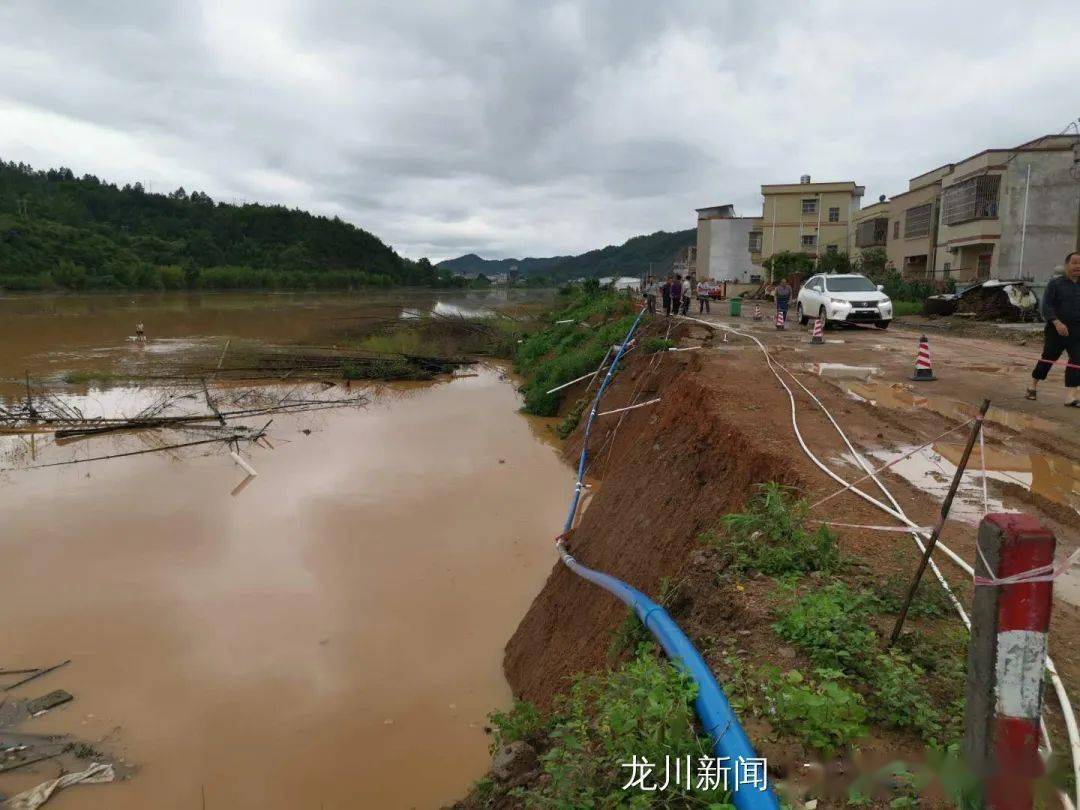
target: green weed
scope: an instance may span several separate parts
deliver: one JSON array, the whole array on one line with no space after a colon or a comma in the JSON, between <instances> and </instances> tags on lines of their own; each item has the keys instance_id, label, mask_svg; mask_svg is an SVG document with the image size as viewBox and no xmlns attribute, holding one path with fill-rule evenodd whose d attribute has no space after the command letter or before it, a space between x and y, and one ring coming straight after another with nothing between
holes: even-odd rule
<instances>
[{"instance_id":1,"label":"green weed","mask_svg":"<svg viewBox=\"0 0 1080 810\"><path fill-rule=\"evenodd\" d=\"M589 399L584 397L580 399L559 423L556 428L557 435L562 439L566 439L575 430L579 423L583 412L589 404Z\"/></svg>"},{"instance_id":2,"label":"green weed","mask_svg":"<svg viewBox=\"0 0 1080 810\"><path fill-rule=\"evenodd\" d=\"M790 734L828 757L866 734L867 709L861 696L842 682L843 674L837 670L817 669L812 679L806 679L797 669L782 673L774 668L760 672L760 677L769 687L769 720L778 731Z\"/></svg>"},{"instance_id":3,"label":"green weed","mask_svg":"<svg viewBox=\"0 0 1080 810\"><path fill-rule=\"evenodd\" d=\"M493 740L491 747L492 752L505 745L514 742L523 740L528 741L534 739L542 733L544 726L541 716L535 705L528 701L515 700L512 708L507 712L496 711L489 714L488 719L492 726Z\"/></svg>"},{"instance_id":4,"label":"green weed","mask_svg":"<svg viewBox=\"0 0 1080 810\"><path fill-rule=\"evenodd\" d=\"M702 539L720 549L727 557L731 569L740 572L754 570L773 576L816 571L831 572L840 567L841 559L835 536L823 525L813 532L805 529L805 517L808 506L805 500L796 498L792 489L770 482L760 486L759 491L750 501L745 512L730 514L721 519L722 535L707 532Z\"/></svg>"},{"instance_id":5,"label":"green weed","mask_svg":"<svg viewBox=\"0 0 1080 810\"><path fill-rule=\"evenodd\" d=\"M839 670L866 683L870 689L868 700L872 719L892 727L913 729L928 742L948 742L956 737L962 717L963 676L957 667L943 668L932 681L925 670L899 649L883 650L869 622L876 600L867 593L853 591L841 582L834 582L819 590L806 594L782 611L774 627L779 636L805 650L816 666ZM937 700L929 687L930 683L936 685Z\"/></svg>"},{"instance_id":6,"label":"green weed","mask_svg":"<svg viewBox=\"0 0 1080 810\"><path fill-rule=\"evenodd\" d=\"M675 342L661 337L649 337L642 341L641 349L644 354L653 354L657 352L665 351L675 346Z\"/></svg>"},{"instance_id":7,"label":"green weed","mask_svg":"<svg viewBox=\"0 0 1080 810\"><path fill-rule=\"evenodd\" d=\"M945 591L937 580L927 576L921 581L909 608L908 615L912 617L943 617L952 614L953 607ZM882 610L898 614L907 595L909 584L907 579L894 576L887 580L878 598Z\"/></svg>"}]
</instances>

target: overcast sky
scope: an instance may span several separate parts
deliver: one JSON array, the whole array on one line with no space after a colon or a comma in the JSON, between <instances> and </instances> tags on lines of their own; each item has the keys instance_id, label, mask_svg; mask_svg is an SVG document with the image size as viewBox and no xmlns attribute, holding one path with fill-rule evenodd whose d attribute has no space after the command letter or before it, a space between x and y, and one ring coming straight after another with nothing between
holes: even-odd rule
<instances>
[{"instance_id":1,"label":"overcast sky","mask_svg":"<svg viewBox=\"0 0 1080 810\"><path fill-rule=\"evenodd\" d=\"M203 189L216 199L276 202L340 216L375 233L408 257L441 259L469 252L495 257L576 253L652 231L695 227L694 207L734 201L740 214L760 213L760 183L795 181L802 172L822 180L854 180L867 186L866 201L905 190L908 177L991 146L1007 146L1061 129L1080 115L1080 3L783 3L658 0L451 2L88 0L7 0L0 4L0 157L152 186L154 191Z\"/></svg>"}]
</instances>

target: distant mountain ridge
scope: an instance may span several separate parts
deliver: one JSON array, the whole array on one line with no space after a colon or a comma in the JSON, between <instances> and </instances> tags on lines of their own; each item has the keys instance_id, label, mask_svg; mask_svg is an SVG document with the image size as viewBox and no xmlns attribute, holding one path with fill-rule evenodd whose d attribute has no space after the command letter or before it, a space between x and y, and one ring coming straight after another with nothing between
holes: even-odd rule
<instances>
[{"instance_id":1,"label":"distant mountain ridge","mask_svg":"<svg viewBox=\"0 0 1080 810\"><path fill-rule=\"evenodd\" d=\"M682 231L670 232L661 231L634 237L617 246L609 246L574 256L560 256L541 258L530 257L519 259L485 259L473 253L438 263L437 268L461 274L482 273L487 276L508 272L515 264L519 272L525 275L545 275L559 282L580 277L595 278L609 276L639 276L649 271L650 265L654 274L666 273L680 252L696 242L696 228Z\"/></svg>"}]
</instances>

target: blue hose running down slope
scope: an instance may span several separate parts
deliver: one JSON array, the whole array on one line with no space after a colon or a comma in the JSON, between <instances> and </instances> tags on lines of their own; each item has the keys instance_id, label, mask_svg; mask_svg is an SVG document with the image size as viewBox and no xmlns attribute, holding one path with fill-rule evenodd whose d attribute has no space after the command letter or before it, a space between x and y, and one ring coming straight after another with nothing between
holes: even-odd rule
<instances>
[{"instance_id":1,"label":"blue hose running down slope","mask_svg":"<svg viewBox=\"0 0 1080 810\"><path fill-rule=\"evenodd\" d=\"M602 397L646 310L644 307L632 324L610 365L593 401L585 427L578 467L578 475L565 524L557 545L563 562L571 571L605 589L633 609L645 627L652 633L671 660L681 665L697 685L698 693L695 702L695 709L703 726L712 739L714 755L735 767L740 758L747 760L758 758L753 748L711 670L691 642L664 609L638 590L612 576L589 568L576 561L564 547L564 540L572 529L584 484L590 433ZM733 802L739 810L777 810L779 805L771 786L763 791L751 787L733 791Z\"/></svg>"}]
</instances>

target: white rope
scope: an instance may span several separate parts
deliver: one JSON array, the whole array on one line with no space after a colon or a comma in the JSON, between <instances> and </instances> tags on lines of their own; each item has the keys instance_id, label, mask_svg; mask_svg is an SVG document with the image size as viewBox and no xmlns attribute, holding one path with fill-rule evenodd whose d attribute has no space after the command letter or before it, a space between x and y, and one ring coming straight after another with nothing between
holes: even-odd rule
<instances>
[{"instance_id":1,"label":"white rope","mask_svg":"<svg viewBox=\"0 0 1080 810\"><path fill-rule=\"evenodd\" d=\"M596 416L599 417L631 410L643 407L657 403L662 399L658 397L653 399L637 404L621 408L598 413Z\"/></svg>"},{"instance_id":2,"label":"white rope","mask_svg":"<svg viewBox=\"0 0 1080 810\"><path fill-rule=\"evenodd\" d=\"M737 330L724 324L713 323L699 319L682 316L710 327L724 329L754 341L762 352L769 367L788 394L791 405L791 418L796 437L804 452L813 463L833 479L846 486L847 482L825 465L809 450L798 427L794 394L775 369L774 365L784 370L819 406L859 462L895 507L894 509L855 487L850 488L852 493L875 505L909 527L913 538L921 552L925 554L924 539L928 539L919 526L909 518L889 491L871 471L862 456L856 451L839 425L821 401L787 369L773 359L762 342L754 336ZM1047 654L1046 665L1067 726L1076 789L1080 791L1080 733L1068 694L1051 658ZM961 619L970 631L970 620L932 558L928 562L936 577L945 589ZM939 540L937 546L970 576L974 576L974 568ZM1041 720L1040 725L1046 749L1052 750L1045 724ZM1060 796L1067 810L1075 806L1063 792Z\"/></svg>"}]
</instances>

